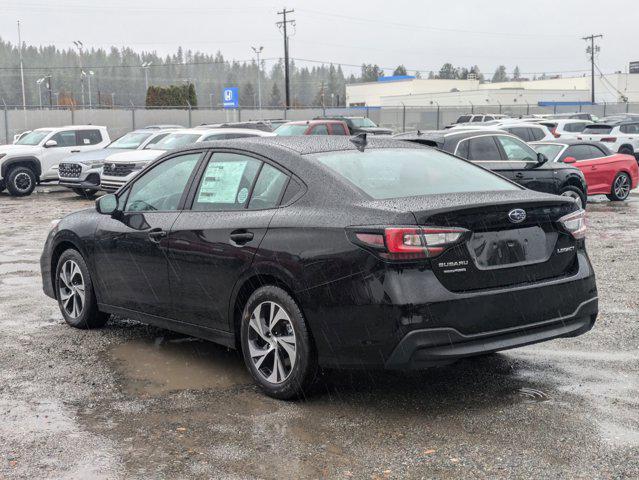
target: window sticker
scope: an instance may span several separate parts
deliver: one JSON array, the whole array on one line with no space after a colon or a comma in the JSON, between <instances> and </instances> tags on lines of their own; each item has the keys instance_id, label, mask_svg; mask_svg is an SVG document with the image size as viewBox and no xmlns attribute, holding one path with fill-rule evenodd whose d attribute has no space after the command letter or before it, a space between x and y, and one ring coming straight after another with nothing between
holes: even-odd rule
<instances>
[{"instance_id":1,"label":"window sticker","mask_svg":"<svg viewBox=\"0 0 639 480\"><path fill-rule=\"evenodd\" d=\"M239 192L237 196L237 203L244 204L248 196L248 189L246 188L242 188Z\"/></svg>"},{"instance_id":2,"label":"window sticker","mask_svg":"<svg viewBox=\"0 0 639 480\"><path fill-rule=\"evenodd\" d=\"M236 195L246 167L247 161L237 161L227 162L221 161L219 162L211 162L207 167L200 189L197 201L199 203L235 203ZM246 195L249 195L247 190Z\"/></svg>"}]
</instances>

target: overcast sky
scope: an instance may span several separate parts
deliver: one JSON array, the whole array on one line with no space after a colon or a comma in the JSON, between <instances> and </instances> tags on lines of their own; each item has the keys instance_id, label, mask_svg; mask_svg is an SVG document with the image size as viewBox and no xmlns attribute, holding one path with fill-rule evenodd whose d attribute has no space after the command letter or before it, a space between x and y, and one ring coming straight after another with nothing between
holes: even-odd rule
<instances>
[{"instance_id":1,"label":"overcast sky","mask_svg":"<svg viewBox=\"0 0 639 480\"><path fill-rule=\"evenodd\" d=\"M137 50L155 50L162 54L174 52L178 45L207 52L221 51L227 57L243 60L252 57L251 45L263 45L265 59L283 56L282 38L275 24L283 4L295 10L296 27L291 38L291 56L295 58L347 64L375 63L390 68L402 63L410 70L436 71L447 60L457 66L478 65L483 72L491 74L500 63L506 65L510 73L517 64L523 73L588 70L586 43L580 38L590 33L603 34L598 63L604 72L625 71L629 61L639 60L637 33L639 18L638 0L611 0L595 2L584 0L441 0L421 1L411 0L323 1L291 0L285 2L266 0L179 0L0 0L0 35L6 40L17 42L16 20L22 21L22 40L29 44L53 44L60 48L69 48L73 40L81 39L87 47L130 46Z\"/></svg>"}]
</instances>

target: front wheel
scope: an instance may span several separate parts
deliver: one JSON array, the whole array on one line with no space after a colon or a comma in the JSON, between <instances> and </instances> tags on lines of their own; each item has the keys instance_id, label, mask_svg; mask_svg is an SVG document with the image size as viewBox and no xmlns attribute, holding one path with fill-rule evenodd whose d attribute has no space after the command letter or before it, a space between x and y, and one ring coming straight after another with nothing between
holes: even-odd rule
<instances>
[{"instance_id":1,"label":"front wheel","mask_svg":"<svg viewBox=\"0 0 639 480\"><path fill-rule=\"evenodd\" d=\"M586 194L578 188L574 186L566 186L561 190L560 195L568 197L574 199L576 204L582 209L585 208L586 203L587 199Z\"/></svg>"},{"instance_id":2,"label":"front wheel","mask_svg":"<svg viewBox=\"0 0 639 480\"><path fill-rule=\"evenodd\" d=\"M623 201L627 199L630 193L631 187L631 181L628 173L621 172L616 175L611 188L611 193L606 196L613 201Z\"/></svg>"},{"instance_id":3,"label":"front wheel","mask_svg":"<svg viewBox=\"0 0 639 480\"><path fill-rule=\"evenodd\" d=\"M37 179L35 174L30 168L24 167L16 167L11 169L7 178L7 187L10 194L14 196L26 196L31 194L36 187Z\"/></svg>"},{"instance_id":4,"label":"front wheel","mask_svg":"<svg viewBox=\"0 0 639 480\"><path fill-rule=\"evenodd\" d=\"M60 257L57 264L55 280L56 295L61 312L65 320L70 326L81 329L98 328L103 326L108 319L108 315L99 311L91 277L86 264L81 254L77 250L67 249Z\"/></svg>"},{"instance_id":5,"label":"front wheel","mask_svg":"<svg viewBox=\"0 0 639 480\"><path fill-rule=\"evenodd\" d=\"M266 286L258 289L252 294L243 311L241 327L241 343L244 361L254 380L267 395L280 399L289 399L302 396L313 382L317 374L317 358L310 333L303 315L295 300L284 290L275 286Z\"/></svg>"}]
</instances>

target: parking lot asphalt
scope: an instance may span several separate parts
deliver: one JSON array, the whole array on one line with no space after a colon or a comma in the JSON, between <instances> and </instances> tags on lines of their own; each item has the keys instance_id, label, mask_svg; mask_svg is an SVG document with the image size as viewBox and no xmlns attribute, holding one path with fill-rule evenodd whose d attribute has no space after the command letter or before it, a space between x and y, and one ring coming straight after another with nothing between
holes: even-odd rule
<instances>
[{"instance_id":1,"label":"parking lot asphalt","mask_svg":"<svg viewBox=\"0 0 639 480\"><path fill-rule=\"evenodd\" d=\"M601 313L594 329L584 336L548 342L420 372L325 371L313 395L304 401L284 402L266 397L253 385L239 355L217 345L115 317L102 330L82 331L66 327L56 303L41 292L39 257L51 220L93 204L57 187L41 187L30 197L16 198L0 193L0 478L227 478L231 479L276 478L639 478L639 196L633 195L629 202L613 203L597 199L588 205L588 247L597 275Z\"/></svg>"}]
</instances>

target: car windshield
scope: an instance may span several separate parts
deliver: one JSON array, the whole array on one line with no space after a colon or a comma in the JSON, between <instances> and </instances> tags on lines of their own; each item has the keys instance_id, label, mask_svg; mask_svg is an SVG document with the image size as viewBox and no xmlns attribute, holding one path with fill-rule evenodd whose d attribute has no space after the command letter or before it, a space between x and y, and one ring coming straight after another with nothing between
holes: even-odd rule
<instances>
[{"instance_id":1,"label":"car windshield","mask_svg":"<svg viewBox=\"0 0 639 480\"><path fill-rule=\"evenodd\" d=\"M17 145L25 145L34 146L39 144L45 137L52 132L49 130L36 130L26 135L16 142Z\"/></svg>"},{"instance_id":2,"label":"car windshield","mask_svg":"<svg viewBox=\"0 0 639 480\"><path fill-rule=\"evenodd\" d=\"M304 134L308 128L308 124L284 124L277 128L274 133L279 136L291 136L304 135Z\"/></svg>"},{"instance_id":3,"label":"car windshield","mask_svg":"<svg viewBox=\"0 0 639 480\"><path fill-rule=\"evenodd\" d=\"M151 136L151 133L130 132L111 143L107 148L118 149L135 149L139 148L142 143Z\"/></svg>"},{"instance_id":4,"label":"car windshield","mask_svg":"<svg viewBox=\"0 0 639 480\"><path fill-rule=\"evenodd\" d=\"M564 147L563 145L551 144L530 144L535 150L536 152L541 153L550 161L555 161L557 157L561 151Z\"/></svg>"},{"instance_id":5,"label":"car windshield","mask_svg":"<svg viewBox=\"0 0 639 480\"><path fill-rule=\"evenodd\" d=\"M195 143L203 134L197 133L175 133L167 136L160 141L146 148L148 149L161 150L170 150L175 149Z\"/></svg>"},{"instance_id":6,"label":"car windshield","mask_svg":"<svg viewBox=\"0 0 639 480\"><path fill-rule=\"evenodd\" d=\"M377 125L372 121L368 118L351 118L350 120L353 125L357 128L362 128L377 127Z\"/></svg>"},{"instance_id":7,"label":"car windshield","mask_svg":"<svg viewBox=\"0 0 639 480\"><path fill-rule=\"evenodd\" d=\"M519 187L484 169L445 153L432 149L380 149L361 152L333 152L315 155L320 162L375 199L384 199L448 193L490 191L518 190Z\"/></svg>"}]
</instances>

